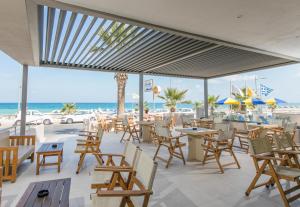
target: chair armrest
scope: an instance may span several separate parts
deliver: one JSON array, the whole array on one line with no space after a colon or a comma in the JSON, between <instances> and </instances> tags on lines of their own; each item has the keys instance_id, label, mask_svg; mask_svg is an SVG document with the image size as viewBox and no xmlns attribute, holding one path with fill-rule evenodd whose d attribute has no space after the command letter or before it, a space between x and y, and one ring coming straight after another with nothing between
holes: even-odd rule
<instances>
[{"instance_id":1,"label":"chair armrest","mask_svg":"<svg viewBox=\"0 0 300 207\"><path fill-rule=\"evenodd\" d=\"M109 190L105 191L99 191L97 192L97 196L102 197L116 197L133 196L142 196L148 194L152 194L152 191L146 190Z\"/></svg>"},{"instance_id":2,"label":"chair armrest","mask_svg":"<svg viewBox=\"0 0 300 207\"><path fill-rule=\"evenodd\" d=\"M122 157L123 159L124 155L120 154L115 154L101 153L93 153L94 155L105 156L110 157L108 156L115 157Z\"/></svg>"},{"instance_id":3,"label":"chair armrest","mask_svg":"<svg viewBox=\"0 0 300 207\"><path fill-rule=\"evenodd\" d=\"M284 161L288 160L285 158L281 158L268 156L260 155L251 155L251 156L259 159L268 160L273 160Z\"/></svg>"},{"instance_id":4,"label":"chair armrest","mask_svg":"<svg viewBox=\"0 0 300 207\"><path fill-rule=\"evenodd\" d=\"M292 150L274 150L272 151L280 154L300 154L300 151Z\"/></svg>"},{"instance_id":5,"label":"chair armrest","mask_svg":"<svg viewBox=\"0 0 300 207\"><path fill-rule=\"evenodd\" d=\"M101 142L100 141L92 140L80 140L82 141L78 141L80 142L76 144L79 145L93 144L97 144Z\"/></svg>"},{"instance_id":6,"label":"chair armrest","mask_svg":"<svg viewBox=\"0 0 300 207\"><path fill-rule=\"evenodd\" d=\"M85 139L76 139L77 142L85 142L87 140Z\"/></svg>"},{"instance_id":7,"label":"chair armrest","mask_svg":"<svg viewBox=\"0 0 300 207\"><path fill-rule=\"evenodd\" d=\"M81 130L81 131L78 132L87 133L98 133L94 131Z\"/></svg>"},{"instance_id":8,"label":"chair armrest","mask_svg":"<svg viewBox=\"0 0 300 207\"><path fill-rule=\"evenodd\" d=\"M128 167L114 166L105 166L103 167L96 167L95 166L94 171L100 171L105 172L109 171L110 172L134 172L133 168L132 167Z\"/></svg>"},{"instance_id":9,"label":"chair armrest","mask_svg":"<svg viewBox=\"0 0 300 207\"><path fill-rule=\"evenodd\" d=\"M9 138L11 145L12 146L25 145L26 142L26 145L35 145L35 141L36 139L35 135L25 135L23 136L9 136Z\"/></svg>"},{"instance_id":10,"label":"chair armrest","mask_svg":"<svg viewBox=\"0 0 300 207\"><path fill-rule=\"evenodd\" d=\"M178 139L183 137L187 135L183 134L181 135L170 137L167 138L171 139Z\"/></svg>"}]
</instances>

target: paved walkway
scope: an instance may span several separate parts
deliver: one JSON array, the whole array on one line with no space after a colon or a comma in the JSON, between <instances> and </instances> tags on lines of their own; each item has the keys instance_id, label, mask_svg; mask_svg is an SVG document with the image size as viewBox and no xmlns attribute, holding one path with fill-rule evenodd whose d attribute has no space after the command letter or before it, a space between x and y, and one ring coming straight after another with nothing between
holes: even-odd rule
<instances>
[{"instance_id":1,"label":"paved walkway","mask_svg":"<svg viewBox=\"0 0 300 207\"><path fill-rule=\"evenodd\" d=\"M242 168L237 170L234 165L226 169L224 174L219 174L216 163L212 161L208 164L203 166L199 162L187 163L185 167L180 160L174 158L168 170L164 168L165 164L158 160L159 164L158 172L154 184L154 193L151 199L150 206L165 207L225 207L256 207L260 206L269 207L278 207L283 206L279 194L276 189L268 190L264 187L254 190L249 197L245 197L244 193L254 175L255 171L250 156L242 152L236 152L237 156ZM73 153L75 146L75 142L80 125L59 125L47 126L46 133L49 142L57 141L61 141L65 142L64 149L64 158L61 173L58 174L55 167L48 167L40 170L40 175L35 176L35 164L26 161L18 170L18 177L16 183L5 182L2 191L2 207L15 206L30 182L62 178L71 177L70 207L76 207L91 206L90 195L91 192L90 187L91 178L89 174L93 169L96 162L94 157L87 155L83 168L79 175L75 174L77 163L80 156ZM101 146L102 152L122 153L124 145L119 142L122 133L116 134L112 132L104 135L103 142ZM153 157L156 148L151 144L141 144L141 148ZM230 156L224 156L224 161L231 161ZM291 206L300 206L300 202L298 201ZM185 148L184 154L187 153Z\"/></svg>"}]
</instances>

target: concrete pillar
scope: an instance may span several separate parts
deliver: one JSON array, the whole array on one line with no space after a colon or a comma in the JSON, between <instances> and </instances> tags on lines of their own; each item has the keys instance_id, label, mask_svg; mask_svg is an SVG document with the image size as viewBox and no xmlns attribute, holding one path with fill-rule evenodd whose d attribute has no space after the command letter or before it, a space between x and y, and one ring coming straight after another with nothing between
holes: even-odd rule
<instances>
[{"instance_id":1,"label":"concrete pillar","mask_svg":"<svg viewBox=\"0 0 300 207\"><path fill-rule=\"evenodd\" d=\"M208 103L208 82L206 77L204 80L204 109L205 117L208 118L208 106L209 108Z\"/></svg>"},{"instance_id":2,"label":"concrete pillar","mask_svg":"<svg viewBox=\"0 0 300 207\"><path fill-rule=\"evenodd\" d=\"M27 96L28 78L28 65L23 65L22 83L22 92L21 109L21 122L20 135L25 135L26 127L26 120L27 102Z\"/></svg>"},{"instance_id":3,"label":"concrete pillar","mask_svg":"<svg viewBox=\"0 0 300 207\"><path fill-rule=\"evenodd\" d=\"M144 88L143 73L140 73L139 76L139 120L142 121L143 119L144 107L143 102L144 104Z\"/></svg>"}]
</instances>

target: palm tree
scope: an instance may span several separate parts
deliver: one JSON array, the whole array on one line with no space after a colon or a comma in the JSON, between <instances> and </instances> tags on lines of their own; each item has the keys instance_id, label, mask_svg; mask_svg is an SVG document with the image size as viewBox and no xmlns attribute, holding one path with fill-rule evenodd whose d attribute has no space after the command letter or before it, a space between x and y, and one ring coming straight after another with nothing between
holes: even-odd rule
<instances>
[{"instance_id":1,"label":"palm tree","mask_svg":"<svg viewBox=\"0 0 300 207\"><path fill-rule=\"evenodd\" d=\"M247 105L243 104L243 103L243 101L247 100L245 99L251 98L251 97L247 95L247 88L245 87L241 89L242 93L243 94L236 93L232 93L232 94L236 100L238 100L241 104L242 102L242 104L238 105L233 105L232 108L233 110L246 111L247 106L249 108L250 108L254 109L255 107L255 106L251 104L252 105Z\"/></svg>"},{"instance_id":2,"label":"palm tree","mask_svg":"<svg viewBox=\"0 0 300 207\"><path fill-rule=\"evenodd\" d=\"M203 105L204 104L200 101L195 101L194 104L194 108L195 110L202 107Z\"/></svg>"},{"instance_id":3,"label":"palm tree","mask_svg":"<svg viewBox=\"0 0 300 207\"><path fill-rule=\"evenodd\" d=\"M61 110L62 113L67 114L72 114L76 112L76 105L71 103L68 103L64 104L62 109Z\"/></svg>"},{"instance_id":4,"label":"palm tree","mask_svg":"<svg viewBox=\"0 0 300 207\"><path fill-rule=\"evenodd\" d=\"M219 97L220 96L209 95L208 98L208 104L210 108L210 114L213 115L215 108L219 107L217 106L219 105L215 103L218 101Z\"/></svg>"},{"instance_id":5,"label":"palm tree","mask_svg":"<svg viewBox=\"0 0 300 207\"><path fill-rule=\"evenodd\" d=\"M128 77L127 73L115 73L115 75L114 77L117 83L117 115L123 114L125 111L125 90Z\"/></svg>"},{"instance_id":6,"label":"palm tree","mask_svg":"<svg viewBox=\"0 0 300 207\"><path fill-rule=\"evenodd\" d=\"M192 102L190 101L184 100L187 92L189 90L179 90L176 88L168 88L164 90L164 96L158 96L159 98L164 100L165 101L165 105L169 108L171 112L175 112L177 103L178 104L189 104Z\"/></svg>"},{"instance_id":7,"label":"palm tree","mask_svg":"<svg viewBox=\"0 0 300 207\"><path fill-rule=\"evenodd\" d=\"M103 39L103 43L99 48L99 46L92 48L91 51L95 53L100 52L104 49L102 45L106 45L108 47L115 47L113 46L122 47L125 43L127 41L123 41L126 36L130 33L131 33L134 28L128 29L127 28L125 24L117 23L116 21L109 31L105 31L103 28L98 32L98 36ZM117 83L117 115L123 114L125 111L125 90L128 77L127 73L120 72L116 72L114 78ZM133 35L132 34L131 38L135 36Z\"/></svg>"}]
</instances>

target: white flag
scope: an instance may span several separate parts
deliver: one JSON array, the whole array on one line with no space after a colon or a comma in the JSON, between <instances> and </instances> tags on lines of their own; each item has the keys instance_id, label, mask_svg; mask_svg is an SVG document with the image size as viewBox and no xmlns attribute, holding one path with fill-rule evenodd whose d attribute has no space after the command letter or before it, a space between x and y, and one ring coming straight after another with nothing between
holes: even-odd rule
<instances>
[{"instance_id":1,"label":"white flag","mask_svg":"<svg viewBox=\"0 0 300 207\"><path fill-rule=\"evenodd\" d=\"M241 89L234 85L233 84L231 90L232 94L237 95L244 96L244 95Z\"/></svg>"}]
</instances>

